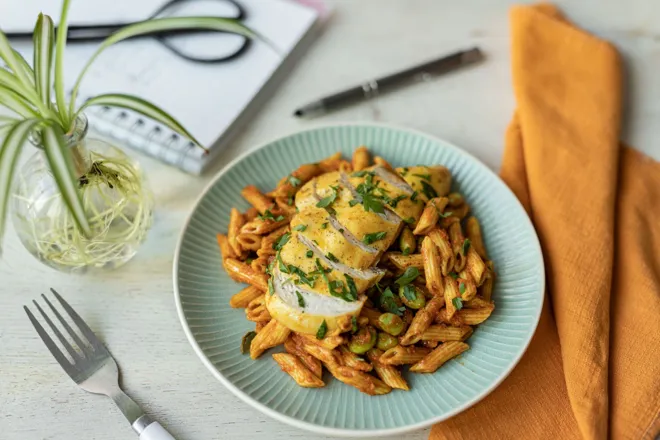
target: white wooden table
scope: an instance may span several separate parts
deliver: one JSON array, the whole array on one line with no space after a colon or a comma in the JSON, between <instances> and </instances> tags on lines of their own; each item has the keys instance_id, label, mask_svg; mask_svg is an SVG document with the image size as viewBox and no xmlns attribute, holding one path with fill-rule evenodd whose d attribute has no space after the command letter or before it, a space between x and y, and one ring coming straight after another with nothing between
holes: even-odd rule
<instances>
[{"instance_id":1,"label":"white wooden table","mask_svg":"<svg viewBox=\"0 0 660 440\"><path fill-rule=\"evenodd\" d=\"M448 0L335 0L335 13L324 32L274 96L204 178L192 177L142 156L141 160L148 172L157 198L155 225L137 258L122 269L101 275L71 276L60 274L36 262L22 247L9 229L5 254L0 263L0 438L8 440L54 439L88 439L113 440L134 438L131 430L111 401L81 392L62 371L32 329L21 307L51 286L57 287L110 347L122 369L124 389L182 440L213 439L323 439L273 420L244 404L214 379L192 351L177 320L172 291L172 263L174 248L183 223L196 198L213 174L237 155L265 141L317 123L297 120L290 115L295 107L328 92L462 48L479 44L489 59L480 66L430 82L410 87L372 102L324 117L319 122L355 120L392 122L438 135L470 151L494 169L499 167L505 128L514 107L510 81L508 15L509 1L475 0L460 2ZM584 27L613 41L622 51L627 64L628 94L624 140L660 159L660 88L657 73L660 69L660 16L654 12L654 2L586 0L579 2L562 1L569 16ZM406 439L426 439L428 429L409 434Z\"/></svg>"}]
</instances>

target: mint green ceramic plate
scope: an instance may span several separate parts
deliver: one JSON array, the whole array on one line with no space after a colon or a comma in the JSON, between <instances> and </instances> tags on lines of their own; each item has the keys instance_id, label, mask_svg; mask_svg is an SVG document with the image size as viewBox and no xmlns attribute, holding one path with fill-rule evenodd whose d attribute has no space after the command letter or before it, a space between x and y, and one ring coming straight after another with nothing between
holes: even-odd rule
<instances>
[{"instance_id":1,"label":"mint green ceramic plate","mask_svg":"<svg viewBox=\"0 0 660 440\"><path fill-rule=\"evenodd\" d=\"M271 142L234 161L218 174L199 199L183 230L176 253L174 267L174 290L179 315L188 339L206 366L229 390L254 407L275 418L298 427L330 435L371 436L390 435L424 427L448 418L473 405L489 393L509 374L524 352L536 328L543 300L544 274L542 255L535 231L525 212L513 194L497 176L474 157L442 140L417 132L380 125L337 125L303 131ZM235 206L244 211L249 205L239 196L241 188L251 183L267 191L300 164L315 162L337 151L349 158L355 146L364 145L396 166L423 164L443 164L451 170L455 180L454 189L464 194L475 215L480 219L489 256L494 260L498 275L493 298L497 306L492 317L479 327L469 340L470 350L430 375L406 374L412 391L394 391L388 395L371 397L333 379L328 379L326 387L317 389L299 388L267 354L255 361L240 353L241 336L255 326L245 319L244 311L229 308L228 299L242 287L231 280L222 270L215 234L227 230L230 208Z\"/></svg>"}]
</instances>

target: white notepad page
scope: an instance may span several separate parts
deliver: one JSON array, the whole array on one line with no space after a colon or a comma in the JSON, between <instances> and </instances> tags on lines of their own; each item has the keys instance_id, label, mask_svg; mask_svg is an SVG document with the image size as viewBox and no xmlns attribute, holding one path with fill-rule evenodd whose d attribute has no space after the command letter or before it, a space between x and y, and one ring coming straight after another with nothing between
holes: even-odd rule
<instances>
[{"instance_id":1,"label":"white notepad page","mask_svg":"<svg viewBox=\"0 0 660 440\"><path fill-rule=\"evenodd\" d=\"M153 39L128 40L106 50L87 73L80 90L80 100L101 93L119 92L137 95L158 105L176 118L204 145L211 149L211 155L202 157L202 150L175 136L168 130L156 128L153 122L121 110L97 108L86 112L93 128L124 141L132 146L193 173L198 173L227 139L221 136L236 126L237 119L316 22L318 15L316 11L289 0L237 0L246 11L245 24L255 30L273 43L277 51L260 41L254 41L244 54L229 62L217 64L200 64L181 59ZM69 16L69 24L119 23L146 19L166 2L162 0L72 0ZM52 16L56 23L59 18L60 0L3 0L0 4L0 27L6 32L31 30L40 10ZM71 87L84 64L96 49L98 43L68 44L65 60L66 87ZM196 53L213 54L215 45L222 45L219 55L238 45L237 36L191 36L187 41L177 40L179 45L191 44ZM187 0L179 15L206 15L210 12L233 11L230 5L220 0ZM31 44L17 44L17 48L30 63L32 59Z\"/></svg>"}]
</instances>

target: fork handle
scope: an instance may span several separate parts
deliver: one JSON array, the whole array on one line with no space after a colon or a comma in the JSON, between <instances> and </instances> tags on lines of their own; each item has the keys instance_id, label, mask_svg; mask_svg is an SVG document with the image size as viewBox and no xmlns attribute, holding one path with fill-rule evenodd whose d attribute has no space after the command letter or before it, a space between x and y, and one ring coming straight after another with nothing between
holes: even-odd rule
<instances>
[{"instance_id":1,"label":"fork handle","mask_svg":"<svg viewBox=\"0 0 660 440\"><path fill-rule=\"evenodd\" d=\"M175 438L157 422L152 422L141 432L139 436L139 440L175 440Z\"/></svg>"}]
</instances>

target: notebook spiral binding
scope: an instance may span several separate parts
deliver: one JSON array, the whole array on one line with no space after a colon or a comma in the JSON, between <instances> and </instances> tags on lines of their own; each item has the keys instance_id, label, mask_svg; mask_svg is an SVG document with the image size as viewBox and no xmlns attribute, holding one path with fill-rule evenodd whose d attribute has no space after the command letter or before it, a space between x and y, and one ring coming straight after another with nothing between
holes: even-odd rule
<instances>
[{"instance_id":1,"label":"notebook spiral binding","mask_svg":"<svg viewBox=\"0 0 660 440\"><path fill-rule=\"evenodd\" d=\"M203 166L204 151L185 138L166 127L154 121L132 111L106 106L86 108L85 113L90 121L90 128L105 136L115 139L136 150L190 173L196 174L200 173ZM84 96L79 100L83 103L91 97Z\"/></svg>"}]
</instances>

